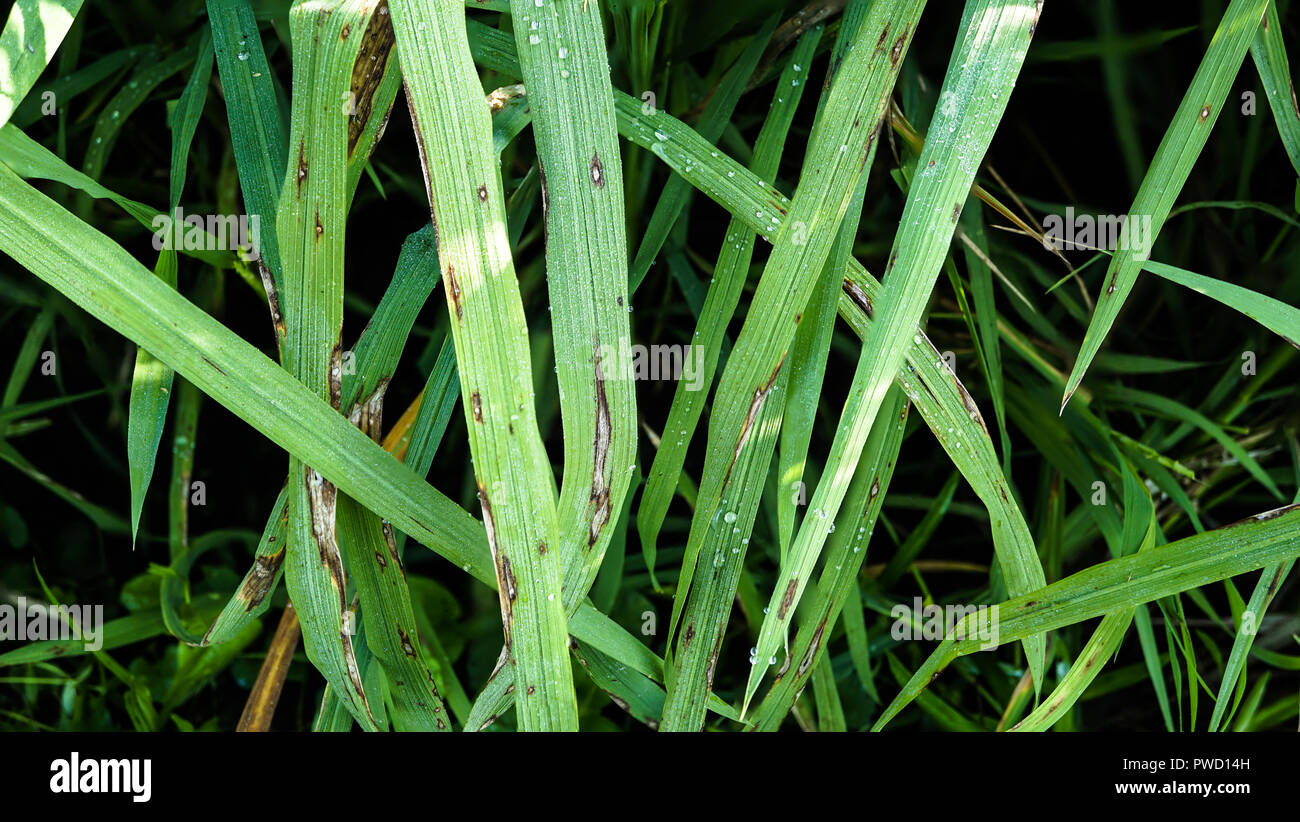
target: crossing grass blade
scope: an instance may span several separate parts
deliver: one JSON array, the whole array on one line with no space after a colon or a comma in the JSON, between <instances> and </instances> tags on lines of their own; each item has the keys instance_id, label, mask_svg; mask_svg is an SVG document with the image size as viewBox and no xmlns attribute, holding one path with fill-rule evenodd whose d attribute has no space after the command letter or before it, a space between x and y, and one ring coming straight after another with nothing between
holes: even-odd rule
<instances>
[{"instance_id":1,"label":"crossing grass blade","mask_svg":"<svg viewBox=\"0 0 1300 822\"><path fill-rule=\"evenodd\" d=\"M950 370L936 368L943 358L919 327L911 339L906 364L895 377L948 455L991 512L992 531L997 555L1023 563L1035 562L1034 542L1013 491L1000 469L988 432L973 398ZM665 163L767 240L769 230L785 226L791 201L726 156L713 157L713 148L677 120L660 112L648 123L641 113L639 101L615 92L621 131L626 138L648 148L660 141L657 133L667 134L677 151L659 155ZM881 285L851 258L843 279L838 311L859 337L865 337L881 294ZM770 213L779 219L775 225L764 215Z\"/></svg>"},{"instance_id":2,"label":"crossing grass blade","mask_svg":"<svg viewBox=\"0 0 1300 822\"><path fill-rule=\"evenodd\" d=\"M490 114L467 45L463 5L449 0L392 3L393 18L430 205L438 231L439 253L459 371L480 503L497 578L508 657L501 660L515 668L517 717L523 730L576 730L577 707L568 655L568 634L561 585L562 561L549 466L537 427L526 326L508 243L500 172L493 149Z\"/></svg>"},{"instance_id":3,"label":"crossing grass blade","mask_svg":"<svg viewBox=\"0 0 1300 822\"><path fill-rule=\"evenodd\" d=\"M784 563L793 532L797 504L804 496L804 470L829 354L840 290L840 273L851 256L865 201L868 174L863 173L854 192L830 253L800 322L791 351L790 380L779 445L777 466L778 490L776 497L780 555ZM830 59L830 73L843 61L844 52L864 20L870 4L856 0L846 8ZM824 103L834 78L828 73L820 103ZM871 153L864 166L870 170L875 159ZM785 93L788 84L778 82L779 93ZM791 66L809 64L795 62Z\"/></svg>"},{"instance_id":4,"label":"crossing grass blade","mask_svg":"<svg viewBox=\"0 0 1300 822\"><path fill-rule=\"evenodd\" d=\"M1063 392L1062 408L1074 394L1115 321L1177 197L1186 182L1223 108L1229 91L1264 16L1269 0L1234 0L1227 9L1199 67L1154 156L1128 214L1125 248L1118 249L1108 264L1096 306ZM1149 219L1137 233L1127 227Z\"/></svg>"},{"instance_id":5,"label":"crossing grass blade","mask_svg":"<svg viewBox=\"0 0 1300 822\"><path fill-rule=\"evenodd\" d=\"M1001 644L1161 598L1253 570L1291 560L1300 554L1300 506L1292 505L1263 513L1229 526L1100 563L1035 592L999 603L994 624ZM985 641L975 636L974 616L958 626L915 673L873 726L874 731L882 728L925 689L937 674L958 656L976 652Z\"/></svg>"},{"instance_id":6,"label":"crossing grass blade","mask_svg":"<svg viewBox=\"0 0 1300 822\"><path fill-rule=\"evenodd\" d=\"M496 580L482 524L398 462L321 399L260 352L165 285L116 244L19 178L8 166L0 165L0 249L96 318L153 353L176 372L348 494L479 581L495 588ZM628 632L584 604L575 612L570 632L613 657L619 663L662 682L662 663ZM59 488L55 490L88 512L105 531L128 532L129 524ZM0 457L34 471L8 444L0 444Z\"/></svg>"},{"instance_id":7,"label":"crossing grass blade","mask_svg":"<svg viewBox=\"0 0 1300 822\"><path fill-rule=\"evenodd\" d=\"M751 266L756 232L739 217L732 216L714 267L713 277L692 337L692 344L704 348L699 370L677 384L659 447L650 468L637 511L637 528L653 579L658 536L678 485L689 445L695 433L720 356L726 322L734 315ZM815 26L800 39L779 79L777 91L755 145L750 171L759 179L772 184L795 112L807 83L803 81L823 31Z\"/></svg>"},{"instance_id":8,"label":"crossing grass blade","mask_svg":"<svg viewBox=\"0 0 1300 822\"><path fill-rule=\"evenodd\" d=\"M871 539L898 459L906 424L908 403L900 388L895 384L887 395L880 412L882 424L873 426L863 450L859 464L838 517L835 532L830 536L821 575L811 589L806 611L801 612L799 629L785 660L775 673L772 686L754 711L752 730L775 731L805 687L813 670L829 658L825 652L830 639L830 628L842 612L846 601L857 588L859 572L866 558Z\"/></svg>"},{"instance_id":9,"label":"crossing grass blade","mask_svg":"<svg viewBox=\"0 0 1300 822\"><path fill-rule=\"evenodd\" d=\"M757 645L759 659L769 658L786 636L789 622L837 514L867 436L894 376L906 357L906 340L923 315L961 211L1019 72L1042 7L1035 2L1007 3L972 0L966 7L958 43L950 63L931 131L956 135L948 140L929 140L922 152L895 240L872 332L866 336L852 386L821 481L809 502L809 510L773 590ZM1036 554L1010 557L1004 568L1011 592L1021 593L1041 587L1045 580ZM1037 688L1045 662L1045 637L1033 637L1026 645L1026 653ZM763 677L764 669L755 665L745 693L747 704Z\"/></svg>"},{"instance_id":10,"label":"crossing grass blade","mask_svg":"<svg viewBox=\"0 0 1300 822\"><path fill-rule=\"evenodd\" d=\"M772 252L756 290L746 320L718 386L710 420L708 455L674 602L670 638L684 624L674 657L661 730L699 730L725 625L762 485L754 479L766 475L784 396L782 366L809 293L809 288L828 257L834 233L822 227L840 225L883 117L898 69L924 3L875 4L840 69L821 118L815 124L799 185L786 221L775 233ZM670 153L674 147L657 142L656 154ZM780 219L770 216L772 230Z\"/></svg>"}]
</instances>

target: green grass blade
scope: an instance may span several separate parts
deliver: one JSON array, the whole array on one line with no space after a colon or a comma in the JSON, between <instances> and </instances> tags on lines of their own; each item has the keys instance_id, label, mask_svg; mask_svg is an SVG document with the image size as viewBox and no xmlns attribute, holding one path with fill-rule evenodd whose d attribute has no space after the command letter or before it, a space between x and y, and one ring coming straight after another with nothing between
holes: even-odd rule
<instances>
[{"instance_id":1,"label":"green grass blade","mask_svg":"<svg viewBox=\"0 0 1300 822\"><path fill-rule=\"evenodd\" d=\"M689 446L698 425L708 393L706 387L712 384L721 350L726 323L734 314L750 270L756 233L737 217L732 217L714 268L714 274L692 337L692 344L704 347L704 352L699 370L677 384L659 448L654 459L638 506L637 527L652 573L659 532L677 487ZM805 34L793 50L790 62L780 76L778 88L757 140L750 169L757 178L773 183L787 136L803 91L808 86L802 80L815 54L822 31L818 26Z\"/></svg>"},{"instance_id":2,"label":"green grass blade","mask_svg":"<svg viewBox=\"0 0 1300 822\"><path fill-rule=\"evenodd\" d=\"M1292 505L1256 515L1236 524L1100 563L1030 594L1000 603L993 626L1001 644L1162 598L1260 568L1294 559L1300 552L1300 506ZM986 641L974 636L966 639L956 639L965 624L959 624L956 631L931 655L876 722L872 730L879 730L913 699L956 657L976 652Z\"/></svg>"},{"instance_id":3,"label":"green grass blade","mask_svg":"<svg viewBox=\"0 0 1300 822\"><path fill-rule=\"evenodd\" d=\"M430 205L439 233L439 252L458 364L474 469L498 583L509 664L515 666L517 716L523 730L576 730L577 714L561 588L562 560L559 543L549 464L537 429L526 326L508 243L500 172L493 149L491 119L467 45L463 5L447 0L425 2L393 2L392 9Z\"/></svg>"},{"instance_id":4,"label":"green grass blade","mask_svg":"<svg viewBox=\"0 0 1300 822\"><path fill-rule=\"evenodd\" d=\"M130 479L132 537L134 546L146 492L153 473L173 383L173 372L143 348L137 350L132 382L128 419L128 462ZM172 143L169 191L169 213L179 205L184 186L190 147L204 107L213 62L211 40L205 31L193 72L171 116ZM163 249L154 272L172 287L176 287L178 267L176 250ZM183 493L188 497L188 482Z\"/></svg>"},{"instance_id":5,"label":"green grass blade","mask_svg":"<svg viewBox=\"0 0 1300 822\"><path fill-rule=\"evenodd\" d=\"M276 229L283 266L284 286L280 299L286 333L283 354L285 368L311 391L339 411L342 387L343 260L346 212L339 204L345 202L349 113L339 102L347 97L359 40L348 41L351 28L363 29L374 10L363 0L298 0L289 13L294 50L290 144L293 149L282 188ZM306 653L364 730L378 729L353 649L347 581L336 528L337 488L309 464L291 456L287 489L289 513L284 579L301 624Z\"/></svg>"},{"instance_id":6,"label":"green grass blade","mask_svg":"<svg viewBox=\"0 0 1300 822\"><path fill-rule=\"evenodd\" d=\"M756 33L734 65L730 68L713 94L700 118L697 130L702 137L712 143L718 140L730 119L748 80L756 67L775 28L777 20L773 17ZM665 185L656 205L630 268L630 292L635 293L641 284L689 199L690 184L674 176Z\"/></svg>"},{"instance_id":7,"label":"green grass blade","mask_svg":"<svg viewBox=\"0 0 1300 822\"><path fill-rule=\"evenodd\" d=\"M207 7L217 65L224 93L227 117L246 214L260 219L261 260L266 267L277 292L283 288L279 246L276 233L276 219L281 185L288 162L288 140L280 114L271 70L264 51L250 0L208 0Z\"/></svg>"},{"instance_id":8,"label":"green grass blade","mask_svg":"<svg viewBox=\"0 0 1300 822\"><path fill-rule=\"evenodd\" d=\"M812 670L825 656L825 648L830 638L826 630L840 614L850 596L857 590L859 574L896 465L906 425L908 403L900 388L894 385L882 406L880 419L890 423L873 426L838 518L836 531L829 537L825 565L800 620L799 629L784 663L775 673L773 684L753 713L753 728L757 730L776 730L806 686Z\"/></svg>"},{"instance_id":9,"label":"green grass blade","mask_svg":"<svg viewBox=\"0 0 1300 822\"><path fill-rule=\"evenodd\" d=\"M1209 297L1253 319L1294 346L1300 347L1300 310L1283 302L1235 284L1155 261L1143 261L1143 269Z\"/></svg>"},{"instance_id":10,"label":"green grass blade","mask_svg":"<svg viewBox=\"0 0 1300 822\"><path fill-rule=\"evenodd\" d=\"M1269 0L1233 0L1225 13L1201 63L1158 148L1129 211L1125 234L1128 247L1116 251L1108 266L1093 316L1065 387L1062 408L1078 388L1135 283L1140 270L1175 201L1207 141L1263 17ZM1128 229L1142 220L1141 233Z\"/></svg>"},{"instance_id":11,"label":"green grass blade","mask_svg":"<svg viewBox=\"0 0 1300 822\"><path fill-rule=\"evenodd\" d=\"M1239 681L1244 682L1245 663L1254 641L1257 630L1269 605L1294 566L1293 560L1264 568L1243 614L1249 614L1250 625L1240 620L1228 661L1224 666L1223 675L1208 728L1212 732L1219 730L1229 706L1229 697Z\"/></svg>"},{"instance_id":12,"label":"green grass blade","mask_svg":"<svg viewBox=\"0 0 1300 822\"><path fill-rule=\"evenodd\" d=\"M827 259L834 236L825 226L837 227L843 219L886 108L888 96L924 3L911 1L894 4L875 4L839 70L823 113L814 128L799 185L785 224L775 233L774 246L737 342L719 383L710 420L709 445L700 492L675 599L670 637L683 624L661 730L698 730L703 718L713 670L745 545L752 525L757 498L753 477L766 475L784 394L767 403L783 373L782 366L809 293L809 288ZM670 149L660 143L656 153L665 154ZM724 567L720 579L714 579L718 564ZM696 565L699 557L710 560L705 567ZM771 228L781 221L773 215Z\"/></svg>"},{"instance_id":13,"label":"green grass blade","mask_svg":"<svg viewBox=\"0 0 1300 822\"><path fill-rule=\"evenodd\" d=\"M1297 102L1276 2L1269 2L1267 10L1251 44L1251 54L1258 72L1283 145L1296 173L1300 176L1300 106Z\"/></svg>"},{"instance_id":14,"label":"green grass blade","mask_svg":"<svg viewBox=\"0 0 1300 822\"><path fill-rule=\"evenodd\" d=\"M906 355L908 336L922 319L960 213L1022 65L1040 10L1034 1L1006 4L989 0L971 0L964 13L962 29L948 69L931 133L957 135L946 140L928 139L917 166L923 170L914 178L891 254L883 292L876 304L875 329L865 339L853 382L822 478L809 503L809 510L772 593L757 645L759 659L768 659L787 638L788 624L835 518L880 405ZM1003 562L1009 590L1019 594L1042 586L1045 580L1036 553L1024 552ZM1045 637L1034 637L1025 647L1037 688L1045 662ZM751 672L745 700L749 702L765 671L757 665Z\"/></svg>"},{"instance_id":15,"label":"green grass blade","mask_svg":"<svg viewBox=\"0 0 1300 822\"><path fill-rule=\"evenodd\" d=\"M636 455L636 403L633 375L620 358L631 346L626 282L627 248L623 200L623 177L601 15L571 0L559 0L539 8L529 0L513 0L513 16L522 23L516 33L542 175L547 251L546 270L565 448L563 478L558 506L565 609L571 613L591 588L610 539L616 513L622 509Z\"/></svg>"}]
</instances>

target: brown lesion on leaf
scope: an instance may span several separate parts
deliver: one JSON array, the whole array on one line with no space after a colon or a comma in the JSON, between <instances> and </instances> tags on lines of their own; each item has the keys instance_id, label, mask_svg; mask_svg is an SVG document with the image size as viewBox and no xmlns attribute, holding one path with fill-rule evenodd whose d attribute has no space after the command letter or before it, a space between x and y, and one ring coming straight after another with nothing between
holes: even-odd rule
<instances>
[{"instance_id":1,"label":"brown lesion on leaf","mask_svg":"<svg viewBox=\"0 0 1300 822\"><path fill-rule=\"evenodd\" d=\"M483 514L483 519L497 580L505 643L502 656L502 662L510 658L512 643L513 615L513 604L517 594L516 582L509 560L500 550L491 500L482 482L477 482L477 491Z\"/></svg>"},{"instance_id":2,"label":"brown lesion on leaf","mask_svg":"<svg viewBox=\"0 0 1300 822\"><path fill-rule=\"evenodd\" d=\"M483 415L480 391L474 390L471 395L471 399L472 413L474 421L481 424L484 420Z\"/></svg>"},{"instance_id":3,"label":"brown lesion on leaf","mask_svg":"<svg viewBox=\"0 0 1300 822\"><path fill-rule=\"evenodd\" d=\"M486 203L488 199L488 192L486 184L480 184L477 188L477 197L481 203Z\"/></svg>"},{"instance_id":4,"label":"brown lesion on leaf","mask_svg":"<svg viewBox=\"0 0 1300 822\"><path fill-rule=\"evenodd\" d=\"M819 623L811 639L807 650L804 655L796 672L796 677L801 678L808 672L819 650L827 620L824 616Z\"/></svg>"},{"instance_id":5,"label":"brown lesion on leaf","mask_svg":"<svg viewBox=\"0 0 1300 822\"><path fill-rule=\"evenodd\" d=\"M593 153L589 166L590 175L593 183L597 188L604 188L604 172L603 165L597 153Z\"/></svg>"},{"instance_id":6,"label":"brown lesion on leaf","mask_svg":"<svg viewBox=\"0 0 1300 822\"><path fill-rule=\"evenodd\" d=\"M201 356L205 364L206 364L219 373L223 376L229 376L226 372L205 356Z\"/></svg>"},{"instance_id":7,"label":"brown lesion on leaf","mask_svg":"<svg viewBox=\"0 0 1300 822\"><path fill-rule=\"evenodd\" d=\"M596 405L596 416L593 449L593 477L589 505L590 523L587 547L595 546L601 532L611 517L610 490L607 479L607 463L612 434L612 423L605 387L606 379L602 369L599 337L594 341L594 382Z\"/></svg>"},{"instance_id":8,"label":"brown lesion on leaf","mask_svg":"<svg viewBox=\"0 0 1300 822\"><path fill-rule=\"evenodd\" d=\"M298 156L296 178L296 188L298 196L301 197L303 185L307 179L308 173L308 162L305 156L305 141L300 139L299 153Z\"/></svg>"},{"instance_id":9,"label":"brown lesion on leaf","mask_svg":"<svg viewBox=\"0 0 1300 822\"><path fill-rule=\"evenodd\" d=\"M268 594L285 558L285 548L275 552L256 556L253 564L242 583L237 596L240 602L244 603L244 613L250 613L259 606Z\"/></svg>"},{"instance_id":10,"label":"brown lesion on leaf","mask_svg":"<svg viewBox=\"0 0 1300 822\"><path fill-rule=\"evenodd\" d=\"M348 158L352 158L372 114L375 95L387 69L389 59L395 48L395 35L386 1L380 2L372 14L362 37L358 53L353 65L350 86L353 104L348 123ZM383 120L385 126L388 116L387 111Z\"/></svg>"},{"instance_id":11,"label":"brown lesion on leaf","mask_svg":"<svg viewBox=\"0 0 1300 822\"><path fill-rule=\"evenodd\" d=\"M369 396L358 400L351 406L348 413L349 421L374 441L378 442L382 441L382 413L386 389L390 381L388 376L381 378L375 388Z\"/></svg>"},{"instance_id":12,"label":"brown lesion on leaf","mask_svg":"<svg viewBox=\"0 0 1300 822\"><path fill-rule=\"evenodd\" d=\"M412 659L417 659L418 655L408 633L400 624L396 624L396 631L398 635L403 654Z\"/></svg>"},{"instance_id":13,"label":"brown lesion on leaf","mask_svg":"<svg viewBox=\"0 0 1300 822\"><path fill-rule=\"evenodd\" d=\"M315 240L318 244L323 237L324 229L319 212L319 210L317 210L314 215L314 226Z\"/></svg>"},{"instance_id":14,"label":"brown lesion on leaf","mask_svg":"<svg viewBox=\"0 0 1300 822\"><path fill-rule=\"evenodd\" d=\"M954 225L958 222L961 212L961 203L956 203L951 215L951 221Z\"/></svg>"},{"instance_id":15,"label":"brown lesion on leaf","mask_svg":"<svg viewBox=\"0 0 1300 822\"><path fill-rule=\"evenodd\" d=\"M334 409L339 409L341 404L342 388L342 346L341 339L337 339L330 352L328 363L328 387L330 404ZM382 404L382 393L379 400Z\"/></svg>"},{"instance_id":16,"label":"brown lesion on leaf","mask_svg":"<svg viewBox=\"0 0 1300 822\"><path fill-rule=\"evenodd\" d=\"M1199 115L1199 119L1203 122L1207 120L1211 112L1211 107L1208 103L1201 108Z\"/></svg>"},{"instance_id":17,"label":"brown lesion on leaf","mask_svg":"<svg viewBox=\"0 0 1300 822\"><path fill-rule=\"evenodd\" d=\"M266 294L279 354L283 358L284 345L287 335L287 328L281 310L277 291L272 273L263 260L258 259L258 272Z\"/></svg>"},{"instance_id":18,"label":"brown lesion on leaf","mask_svg":"<svg viewBox=\"0 0 1300 822\"><path fill-rule=\"evenodd\" d=\"M786 355L784 352L765 383L755 389L745 421L723 480L723 487L727 485L739 455L751 434L753 429L756 424L764 402L770 392L784 362Z\"/></svg>"},{"instance_id":19,"label":"brown lesion on leaf","mask_svg":"<svg viewBox=\"0 0 1300 822\"><path fill-rule=\"evenodd\" d=\"M381 520L381 530L389 556L395 566L405 579L404 566L398 553L393 526L387 519Z\"/></svg>"},{"instance_id":20,"label":"brown lesion on leaf","mask_svg":"<svg viewBox=\"0 0 1300 822\"><path fill-rule=\"evenodd\" d=\"M340 35L340 39L345 40L348 38L351 32L351 24L344 24L341 30Z\"/></svg>"},{"instance_id":21,"label":"brown lesion on leaf","mask_svg":"<svg viewBox=\"0 0 1300 822\"><path fill-rule=\"evenodd\" d=\"M787 613L794 603L798 588L798 577L791 579L783 596L781 604L778 611L778 620L784 620Z\"/></svg>"},{"instance_id":22,"label":"brown lesion on leaf","mask_svg":"<svg viewBox=\"0 0 1300 822\"><path fill-rule=\"evenodd\" d=\"M908 35L910 30L910 26L905 26L904 31L895 41L891 49L890 56L891 66L896 68L900 57L906 44Z\"/></svg>"},{"instance_id":23,"label":"brown lesion on leaf","mask_svg":"<svg viewBox=\"0 0 1300 822\"><path fill-rule=\"evenodd\" d=\"M454 266L448 263L444 276L445 286L448 296L451 301L457 320L462 319L463 313L462 294L460 284L455 274Z\"/></svg>"},{"instance_id":24,"label":"brown lesion on leaf","mask_svg":"<svg viewBox=\"0 0 1300 822\"><path fill-rule=\"evenodd\" d=\"M890 29L888 23L884 28L879 36L873 52L873 56L882 52L883 53L884 45L888 38Z\"/></svg>"},{"instance_id":25,"label":"brown lesion on leaf","mask_svg":"<svg viewBox=\"0 0 1300 822\"><path fill-rule=\"evenodd\" d=\"M874 309L870 299L863 289L849 279L845 279L842 284L842 289L849 298L860 311L869 319L874 318Z\"/></svg>"},{"instance_id":26,"label":"brown lesion on leaf","mask_svg":"<svg viewBox=\"0 0 1300 822\"><path fill-rule=\"evenodd\" d=\"M322 567L325 571L330 585L338 595L340 626L348 625L349 611L346 595L346 579L336 534L336 518L337 488L309 466L303 466L305 484L309 506L311 531ZM359 709L371 714L350 636L345 627L340 630L339 640L348 679L353 691L345 695L351 701L360 700Z\"/></svg>"},{"instance_id":27,"label":"brown lesion on leaf","mask_svg":"<svg viewBox=\"0 0 1300 822\"><path fill-rule=\"evenodd\" d=\"M716 667L720 652L722 637L720 634L711 653L710 658L705 670L706 682L706 688L712 689Z\"/></svg>"},{"instance_id":28,"label":"brown lesion on leaf","mask_svg":"<svg viewBox=\"0 0 1300 822\"><path fill-rule=\"evenodd\" d=\"M688 626L684 635L682 644L683 650L688 647L695 634L695 629L694 622L691 622Z\"/></svg>"}]
</instances>

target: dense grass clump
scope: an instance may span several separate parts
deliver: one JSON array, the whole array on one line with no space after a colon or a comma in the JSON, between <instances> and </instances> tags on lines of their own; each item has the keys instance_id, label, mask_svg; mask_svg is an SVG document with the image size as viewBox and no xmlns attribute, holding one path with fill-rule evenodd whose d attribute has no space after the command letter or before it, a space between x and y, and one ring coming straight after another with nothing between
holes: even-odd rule
<instances>
[{"instance_id":1,"label":"dense grass clump","mask_svg":"<svg viewBox=\"0 0 1300 822\"><path fill-rule=\"evenodd\" d=\"M0 37L0 338L11 355L0 403L0 728L182 730L1108 730L1269 730L1296 726L1300 680L1299 510L1300 120L1286 48L1298 35L1290 1L1218 0L1154 12L1115 0L851 0L723 2L688 0L18 0Z\"/></svg>"}]
</instances>

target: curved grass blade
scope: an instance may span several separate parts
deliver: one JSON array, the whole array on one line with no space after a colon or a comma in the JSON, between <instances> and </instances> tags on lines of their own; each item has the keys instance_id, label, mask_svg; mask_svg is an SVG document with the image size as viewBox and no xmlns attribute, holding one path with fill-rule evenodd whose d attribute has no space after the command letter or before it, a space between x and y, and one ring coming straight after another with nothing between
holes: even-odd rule
<instances>
[{"instance_id":1,"label":"curved grass blade","mask_svg":"<svg viewBox=\"0 0 1300 822\"><path fill-rule=\"evenodd\" d=\"M1241 286L1155 261L1145 261L1141 264L1143 269L1209 297L1255 320L1271 332L1280 336L1293 346L1300 348L1300 309Z\"/></svg>"},{"instance_id":2,"label":"curved grass blade","mask_svg":"<svg viewBox=\"0 0 1300 822\"><path fill-rule=\"evenodd\" d=\"M999 604L994 623L1001 644L1172 595L1256 569L1294 559L1300 554L1300 504L1265 512L1229 526L1100 563L1035 592ZM977 637L962 638L962 633L974 627L971 621L959 624L913 676L872 728L878 731L921 692L951 660L980 650L985 641Z\"/></svg>"},{"instance_id":3,"label":"curved grass blade","mask_svg":"<svg viewBox=\"0 0 1300 822\"><path fill-rule=\"evenodd\" d=\"M1178 109L1153 158L1124 223L1122 248L1116 251L1107 268L1097 304L1064 390L1062 408L1076 391L1120 311L1176 199L1208 139L1267 8L1270 0L1232 0Z\"/></svg>"}]
</instances>

